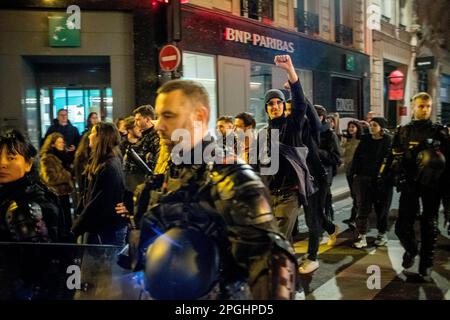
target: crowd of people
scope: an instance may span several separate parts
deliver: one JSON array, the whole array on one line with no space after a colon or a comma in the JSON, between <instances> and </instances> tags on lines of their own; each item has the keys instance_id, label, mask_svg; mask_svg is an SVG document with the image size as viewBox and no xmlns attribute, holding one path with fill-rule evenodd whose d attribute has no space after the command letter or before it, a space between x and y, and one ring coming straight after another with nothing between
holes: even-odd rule
<instances>
[{"instance_id":1,"label":"crowd of people","mask_svg":"<svg viewBox=\"0 0 450 320\"><path fill-rule=\"evenodd\" d=\"M361 249L368 246L367 237L369 216L373 210L376 214L378 235L374 245L387 245L388 217L394 186L401 192L399 212L395 230L404 248L403 267L412 267L416 255L420 255L419 273L424 277L430 276L437 233L437 220L441 200L448 221L450 217L449 164L450 154L449 129L431 121L432 99L427 93L418 93L412 99L414 119L391 134L384 118L370 112L364 121L352 120L342 132L339 127L339 116L321 105L313 105L306 96L289 55L275 56L274 64L285 71L288 80L283 90L270 89L263 98L268 124L258 132L254 116L245 112L232 116L223 115L217 119L216 139L212 139L207 127L210 108L208 94L200 84L185 80L172 80L158 89L155 109L150 105L139 106L127 117L118 119L116 124L101 122L97 113L89 113L85 130L81 135L68 119L67 109L60 109L52 126L48 129L39 153L24 134L14 129L5 130L0 137L0 241L56 242L129 246L120 260L121 266L135 270L144 270L149 279L145 285L154 298L230 298L244 294L243 287L234 284L245 283L252 297L259 299L291 299L296 291L296 273L307 274L319 268L318 256L320 239L325 231L328 235L328 245L335 245L340 228L334 221L331 187L338 171L345 172L353 204L346 223L355 230L356 237L353 246ZM298 262L293 251L293 240L302 209L308 229L308 252ZM265 133L269 147L276 131L278 155L269 153L269 163L257 162L261 134ZM206 161L196 162L196 149L210 150L219 161L212 163ZM258 171L273 161L278 156L279 165L276 174L261 177ZM183 156L193 160L188 163L176 163L172 152L181 144ZM420 215L421 231L420 249L415 239L414 224ZM173 139L179 128L190 133L189 138ZM189 258L192 251L202 257L193 263ZM177 244L184 243L182 253Z\"/></svg>"}]
</instances>

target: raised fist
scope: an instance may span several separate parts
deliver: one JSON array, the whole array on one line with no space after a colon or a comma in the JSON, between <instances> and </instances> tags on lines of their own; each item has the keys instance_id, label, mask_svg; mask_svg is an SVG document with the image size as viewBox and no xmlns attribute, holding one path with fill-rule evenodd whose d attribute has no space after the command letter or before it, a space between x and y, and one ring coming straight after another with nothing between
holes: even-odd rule
<instances>
[{"instance_id":1,"label":"raised fist","mask_svg":"<svg viewBox=\"0 0 450 320\"><path fill-rule=\"evenodd\" d=\"M287 71L288 71L294 68L292 62L291 57L288 55L276 55L274 59L274 61L275 65Z\"/></svg>"}]
</instances>

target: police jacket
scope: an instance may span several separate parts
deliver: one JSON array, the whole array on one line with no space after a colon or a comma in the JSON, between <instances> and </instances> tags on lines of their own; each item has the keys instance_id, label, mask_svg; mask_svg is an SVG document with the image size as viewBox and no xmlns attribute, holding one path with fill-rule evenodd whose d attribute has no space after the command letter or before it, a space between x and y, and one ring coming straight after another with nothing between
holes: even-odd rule
<instances>
[{"instance_id":1,"label":"police jacket","mask_svg":"<svg viewBox=\"0 0 450 320\"><path fill-rule=\"evenodd\" d=\"M243 163L223 164L219 162L209 164L177 165L170 161L158 198L142 219L140 248L143 253L157 236L173 228L179 227L200 230L220 247L221 275L219 280L224 286L238 279L244 279L251 289L254 299L293 298L295 283L296 261L292 247L279 232L271 210L269 198L264 185L251 166ZM223 150L218 145L216 150Z\"/></svg>"},{"instance_id":2,"label":"police jacket","mask_svg":"<svg viewBox=\"0 0 450 320\"><path fill-rule=\"evenodd\" d=\"M50 242L58 240L59 220L61 210L56 196L52 193L44 186L26 176L18 180L10 183L0 185L0 241L23 242Z\"/></svg>"},{"instance_id":3,"label":"police jacket","mask_svg":"<svg viewBox=\"0 0 450 320\"><path fill-rule=\"evenodd\" d=\"M434 149L434 154L440 153L444 156L446 169L439 179L448 179L448 168L450 160L450 154L449 137L447 128L440 124L434 123L430 120L414 120L403 126L399 126L396 131L393 141L392 147L392 151L388 159L388 166L392 168L395 161L399 162L398 168L400 168L408 181L412 182L417 180L420 173L420 153L426 150ZM440 169L438 171L444 171ZM436 182L434 185L437 186Z\"/></svg>"}]
</instances>

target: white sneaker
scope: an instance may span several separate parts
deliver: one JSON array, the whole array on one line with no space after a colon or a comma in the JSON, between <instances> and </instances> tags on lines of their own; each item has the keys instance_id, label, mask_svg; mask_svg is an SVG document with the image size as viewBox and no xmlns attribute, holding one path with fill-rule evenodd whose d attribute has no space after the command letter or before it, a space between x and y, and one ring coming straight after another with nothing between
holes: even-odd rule
<instances>
[{"instance_id":1,"label":"white sneaker","mask_svg":"<svg viewBox=\"0 0 450 320\"><path fill-rule=\"evenodd\" d=\"M319 263L316 259L316 261L311 261L313 260L306 259L300 266L298 270L300 274L307 274L312 272L318 269L319 267Z\"/></svg>"},{"instance_id":2,"label":"white sneaker","mask_svg":"<svg viewBox=\"0 0 450 320\"><path fill-rule=\"evenodd\" d=\"M360 249L365 248L368 246L366 239L366 235L360 235L358 241L353 244L353 247Z\"/></svg>"},{"instance_id":3,"label":"white sneaker","mask_svg":"<svg viewBox=\"0 0 450 320\"><path fill-rule=\"evenodd\" d=\"M382 233L384 234L379 234L377 237L377 238L374 243L375 243L376 246L385 246L387 244L388 240L386 233Z\"/></svg>"},{"instance_id":4,"label":"white sneaker","mask_svg":"<svg viewBox=\"0 0 450 320\"><path fill-rule=\"evenodd\" d=\"M335 225L335 229L334 233L330 234L327 243L328 246L331 246L335 245L339 231L339 227L336 223Z\"/></svg>"}]
</instances>

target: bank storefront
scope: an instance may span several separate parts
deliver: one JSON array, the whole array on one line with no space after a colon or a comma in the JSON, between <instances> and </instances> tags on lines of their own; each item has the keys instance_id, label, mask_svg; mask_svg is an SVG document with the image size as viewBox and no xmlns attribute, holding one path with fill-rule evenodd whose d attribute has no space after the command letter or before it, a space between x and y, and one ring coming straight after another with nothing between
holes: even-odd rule
<instances>
[{"instance_id":1,"label":"bank storefront","mask_svg":"<svg viewBox=\"0 0 450 320\"><path fill-rule=\"evenodd\" d=\"M211 97L212 113L210 126L212 126L217 116L226 115L233 116L240 112L247 111L254 115L259 126L267 121L263 99L265 91L272 88L282 88L287 79L284 71L273 65L274 54L289 54L292 58L307 96L316 104L322 104L332 112L339 112L341 117L360 117L369 110L369 59L367 55L295 32L279 29L240 17L236 17L197 7L186 5L182 11L183 40L179 44L183 52L183 78L198 81L205 85Z\"/></svg>"}]
</instances>

